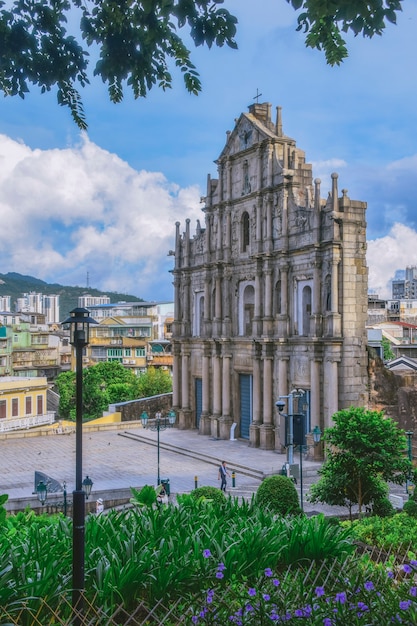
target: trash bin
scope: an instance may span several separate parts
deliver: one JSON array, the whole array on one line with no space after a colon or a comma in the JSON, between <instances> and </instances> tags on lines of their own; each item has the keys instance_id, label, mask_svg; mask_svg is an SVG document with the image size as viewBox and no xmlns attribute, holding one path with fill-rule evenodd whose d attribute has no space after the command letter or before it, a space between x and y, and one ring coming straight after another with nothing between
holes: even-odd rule
<instances>
[{"instance_id":1,"label":"trash bin","mask_svg":"<svg viewBox=\"0 0 417 626\"><path fill-rule=\"evenodd\" d=\"M168 478L163 478L165 479L161 479L161 484L164 488L167 495L170 496L170 479Z\"/></svg>"},{"instance_id":2,"label":"trash bin","mask_svg":"<svg viewBox=\"0 0 417 626\"><path fill-rule=\"evenodd\" d=\"M287 471L285 463L282 467L281 472L280 470L280 475L285 476L287 476Z\"/></svg>"}]
</instances>

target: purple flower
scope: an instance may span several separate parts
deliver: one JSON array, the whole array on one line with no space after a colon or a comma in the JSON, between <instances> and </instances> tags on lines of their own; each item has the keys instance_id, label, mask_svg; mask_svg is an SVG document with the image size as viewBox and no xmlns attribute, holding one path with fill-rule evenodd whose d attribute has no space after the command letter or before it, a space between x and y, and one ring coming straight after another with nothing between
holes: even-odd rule
<instances>
[{"instance_id":1,"label":"purple flower","mask_svg":"<svg viewBox=\"0 0 417 626\"><path fill-rule=\"evenodd\" d=\"M366 604L362 602L358 602L357 606L360 611L364 612L369 610L369 608Z\"/></svg>"},{"instance_id":2,"label":"purple flower","mask_svg":"<svg viewBox=\"0 0 417 626\"><path fill-rule=\"evenodd\" d=\"M304 613L302 609L296 609L294 613L295 616L298 617L303 617Z\"/></svg>"},{"instance_id":3,"label":"purple flower","mask_svg":"<svg viewBox=\"0 0 417 626\"><path fill-rule=\"evenodd\" d=\"M252 597L256 595L256 590L253 588L249 588L248 593L248 594Z\"/></svg>"},{"instance_id":4,"label":"purple flower","mask_svg":"<svg viewBox=\"0 0 417 626\"><path fill-rule=\"evenodd\" d=\"M365 582L364 587L367 591L371 591L374 590L374 585L372 581L367 581L369 582Z\"/></svg>"},{"instance_id":5,"label":"purple flower","mask_svg":"<svg viewBox=\"0 0 417 626\"><path fill-rule=\"evenodd\" d=\"M273 581L272 581L274 586L278 587L280 585L280 581L277 579L273 579Z\"/></svg>"},{"instance_id":6,"label":"purple flower","mask_svg":"<svg viewBox=\"0 0 417 626\"><path fill-rule=\"evenodd\" d=\"M332 622L330 618L325 618L323 621L323 626L332 626Z\"/></svg>"},{"instance_id":7,"label":"purple flower","mask_svg":"<svg viewBox=\"0 0 417 626\"><path fill-rule=\"evenodd\" d=\"M218 579L222 579L224 578L224 574L220 571L217 571L216 574L216 578Z\"/></svg>"},{"instance_id":8,"label":"purple flower","mask_svg":"<svg viewBox=\"0 0 417 626\"><path fill-rule=\"evenodd\" d=\"M203 552L203 554L204 558L208 558L211 557L211 553L209 549L205 549Z\"/></svg>"},{"instance_id":9,"label":"purple flower","mask_svg":"<svg viewBox=\"0 0 417 626\"><path fill-rule=\"evenodd\" d=\"M404 564L403 567L403 571L408 574L412 573L412 569L409 564Z\"/></svg>"},{"instance_id":10,"label":"purple flower","mask_svg":"<svg viewBox=\"0 0 417 626\"><path fill-rule=\"evenodd\" d=\"M407 600L405 601L400 601L400 603L399 605L401 610L407 610L411 605L412 601L411 600Z\"/></svg>"},{"instance_id":11,"label":"purple flower","mask_svg":"<svg viewBox=\"0 0 417 626\"><path fill-rule=\"evenodd\" d=\"M269 601L270 599L270 595L268 594L263 594L263 598L265 601Z\"/></svg>"},{"instance_id":12,"label":"purple flower","mask_svg":"<svg viewBox=\"0 0 417 626\"><path fill-rule=\"evenodd\" d=\"M344 604L346 601L346 594L345 592L341 592L336 594L335 601L341 603L339 604Z\"/></svg>"},{"instance_id":13,"label":"purple flower","mask_svg":"<svg viewBox=\"0 0 417 626\"><path fill-rule=\"evenodd\" d=\"M253 606L251 604L247 604L245 608L246 612L253 612L254 610Z\"/></svg>"},{"instance_id":14,"label":"purple flower","mask_svg":"<svg viewBox=\"0 0 417 626\"><path fill-rule=\"evenodd\" d=\"M222 571L226 569L226 567L223 562L219 563L218 567L217 568L218 571Z\"/></svg>"},{"instance_id":15,"label":"purple flower","mask_svg":"<svg viewBox=\"0 0 417 626\"><path fill-rule=\"evenodd\" d=\"M412 567L417 567L417 560L411 560L410 563L410 565L414 566Z\"/></svg>"},{"instance_id":16,"label":"purple flower","mask_svg":"<svg viewBox=\"0 0 417 626\"><path fill-rule=\"evenodd\" d=\"M316 596L319 597L323 596L325 592L323 587L316 587L315 592Z\"/></svg>"},{"instance_id":17,"label":"purple flower","mask_svg":"<svg viewBox=\"0 0 417 626\"><path fill-rule=\"evenodd\" d=\"M392 571L388 571L387 573L387 577L391 579L394 578L394 573Z\"/></svg>"},{"instance_id":18,"label":"purple flower","mask_svg":"<svg viewBox=\"0 0 417 626\"><path fill-rule=\"evenodd\" d=\"M416 597L417 595L417 588L416 586L412 586L414 587L411 587L409 591L410 595L413 595L411 596Z\"/></svg>"},{"instance_id":19,"label":"purple flower","mask_svg":"<svg viewBox=\"0 0 417 626\"><path fill-rule=\"evenodd\" d=\"M267 577L271 577L273 574L272 570L270 569L272 568L266 568L264 572L264 575Z\"/></svg>"},{"instance_id":20,"label":"purple flower","mask_svg":"<svg viewBox=\"0 0 417 626\"><path fill-rule=\"evenodd\" d=\"M192 622L193 624L197 624L199 619L198 616L193 616L192 618Z\"/></svg>"}]
</instances>

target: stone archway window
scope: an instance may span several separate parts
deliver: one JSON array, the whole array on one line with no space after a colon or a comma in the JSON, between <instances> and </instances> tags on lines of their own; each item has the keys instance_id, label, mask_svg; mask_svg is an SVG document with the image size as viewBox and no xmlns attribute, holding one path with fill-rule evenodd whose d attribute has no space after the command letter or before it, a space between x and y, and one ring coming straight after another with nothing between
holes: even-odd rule
<instances>
[{"instance_id":1,"label":"stone archway window","mask_svg":"<svg viewBox=\"0 0 417 626\"><path fill-rule=\"evenodd\" d=\"M304 286L302 293L302 335L306 336L309 335L310 329L311 306L312 296L311 286Z\"/></svg>"},{"instance_id":2,"label":"stone archway window","mask_svg":"<svg viewBox=\"0 0 417 626\"><path fill-rule=\"evenodd\" d=\"M325 311L330 312L331 310L331 275L327 274L325 278L324 285L324 299L325 297L324 307Z\"/></svg>"},{"instance_id":3,"label":"stone archway window","mask_svg":"<svg viewBox=\"0 0 417 626\"><path fill-rule=\"evenodd\" d=\"M241 248L242 252L246 252L249 250L250 240L250 220L249 215L247 211L242 214L241 225Z\"/></svg>"},{"instance_id":4,"label":"stone archway window","mask_svg":"<svg viewBox=\"0 0 417 626\"><path fill-rule=\"evenodd\" d=\"M275 315L280 315L282 312L282 288L281 279L276 282L274 293L274 311Z\"/></svg>"},{"instance_id":5,"label":"stone archway window","mask_svg":"<svg viewBox=\"0 0 417 626\"><path fill-rule=\"evenodd\" d=\"M239 311L239 334L243 336L251 336L253 333L253 328L252 330L255 302L255 291L253 283L242 283L240 288Z\"/></svg>"},{"instance_id":6,"label":"stone archway window","mask_svg":"<svg viewBox=\"0 0 417 626\"><path fill-rule=\"evenodd\" d=\"M193 336L199 336L202 334L204 313L204 297L203 292L199 292L201 293L196 293L195 298L194 312L193 327Z\"/></svg>"}]
</instances>

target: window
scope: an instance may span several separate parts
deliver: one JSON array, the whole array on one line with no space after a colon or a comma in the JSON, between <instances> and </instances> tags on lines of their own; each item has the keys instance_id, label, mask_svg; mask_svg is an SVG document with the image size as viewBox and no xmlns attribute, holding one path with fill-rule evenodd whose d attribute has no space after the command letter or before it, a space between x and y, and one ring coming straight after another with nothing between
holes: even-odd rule
<instances>
[{"instance_id":1,"label":"window","mask_svg":"<svg viewBox=\"0 0 417 626\"><path fill-rule=\"evenodd\" d=\"M146 355L145 347L140 347L135 349L135 356L138 357L145 357Z\"/></svg>"},{"instance_id":2,"label":"window","mask_svg":"<svg viewBox=\"0 0 417 626\"><path fill-rule=\"evenodd\" d=\"M241 225L241 252L247 252L249 247L250 241L250 222L249 215L246 211L242 214Z\"/></svg>"},{"instance_id":3,"label":"window","mask_svg":"<svg viewBox=\"0 0 417 626\"><path fill-rule=\"evenodd\" d=\"M331 275L329 274L325 276L324 287L324 295L325 299L324 306L325 311L330 312L331 310Z\"/></svg>"},{"instance_id":4,"label":"window","mask_svg":"<svg viewBox=\"0 0 417 626\"><path fill-rule=\"evenodd\" d=\"M13 398L12 401L12 417L18 417L19 415L19 402L18 398Z\"/></svg>"},{"instance_id":5,"label":"window","mask_svg":"<svg viewBox=\"0 0 417 626\"><path fill-rule=\"evenodd\" d=\"M107 358L107 349L102 347L92 347L91 350L91 357L96 360L106 360Z\"/></svg>"},{"instance_id":6,"label":"window","mask_svg":"<svg viewBox=\"0 0 417 626\"><path fill-rule=\"evenodd\" d=\"M252 283L243 283L240 285L239 312L239 335L250 336L253 334L252 324L254 315L255 291Z\"/></svg>"},{"instance_id":7,"label":"window","mask_svg":"<svg viewBox=\"0 0 417 626\"><path fill-rule=\"evenodd\" d=\"M112 349L108 349L108 354L107 352L108 357L122 357L123 355L123 350L119 348L110 348Z\"/></svg>"},{"instance_id":8,"label":"window","mask_svg":"<svg viewBox=\"0 0 417 626\"><path fill-rule=\"evenodd\" d=\"M5 419L6 417L6 400L0 400L0 419Z\"/></svg>"},{"instance_id":9,"label":"window","mask_svg":"<svg viewBox=\"0 0 417 626\"><path fill-rule=\"evenodd\" d=\"M281 305L282 297L282 291L281 280L278 280L275 287L274 298L275 296L275 314L279 316L282 312L282 303Z\"/></svg>"},{"instance_id":10,"label":"window","mask_svg":"<svg viewBox=\"0 0 417 626\"><path fill-rule=\"evenodd\" d=\"M27 415L31 415L32 413L32 398L31 396L27 396L25 399L25 414Z\"/></svg>"},{"instance_id":11,"label":"window","mask_svg":"<svg viewBox=\"0 0 417 626\"><path fill-rule=\"evenodd\" d=\"M311 286L304 286L302 293L302 335L307 336L309 335L310 328L311 306Z\"/></svg>"},{"instance_id":12,"label":"window","mask_svg":"<svg viewBox=\"0 0 417 626\"><path fill-rule=\"evenodd\" d=\"M37 398L37 415L43 415L43 397L42 395L38 395Z\"/></svg>"},{"instance_id":13,"label":"window","mask_svg":"<svg viewBox=\"0 0 417 626\"><path fill-rule=\"evenodd\" d=\"M124 352L124 356L126 357L130 357L131 355L131 348L125 348Z\"/></svg>"},{"instance_id":14,"label":"window","mask_svg":"<svg viewBox=\"0 0 417 626\"><path fill-rule=\"evenodd\" d=\"M204 310L204 296L203 292L199 292L195 294L194 307L193 332L194 336L200 336L202 331L203 326Z\"/></svg>"}]
</instances>

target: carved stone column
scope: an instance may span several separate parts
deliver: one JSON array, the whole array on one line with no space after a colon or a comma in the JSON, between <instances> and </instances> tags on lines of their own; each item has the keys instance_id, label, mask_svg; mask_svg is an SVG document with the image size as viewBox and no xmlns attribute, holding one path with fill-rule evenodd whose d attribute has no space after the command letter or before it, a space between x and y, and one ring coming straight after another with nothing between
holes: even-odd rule
<instances>
[{"instance_id":1,"label":"carved stone column","mask_svg":"<svg viewBox=\"0 0 417 626\"><path fill-rule=\"evenodd\" d=\"M272 379L273 357L273 343L265 343L263 350L263 423L260 428L260 445L261 449L271 450L275 448L274 434L273 411L273 390Z\"/></svg>"},{"instance_id":2,"label":"carved stone column","mask_svg":"<svg viewBox=\"0 0 417 626\"><path fill-rule=\"evenodd\" d=\"M210 407L210 372L211 350L211 345L207 342L205 342L203 350L202 365L202 413L200 419L200 433L204 435L209 435L211 432Z\"/></svg>"},{"instance_id":3,"label":"carved stone column","mask_svg":"<svg viewBox=\"0 0 417 626\"><path fill-rule=\"evenodd\" d=\"M261 384L262 380L261 371L261 361L262 347L259 342L254 342L253 347L253 387L252 391L253 413L253 418L250 427L250 446L255 448L259 446L259 428L262 423L262 389Z\"/></svg>"},{"instance_id":4,"label":"carved stone column","mask_svg":"<svg viewBox=\"0 0 417 626\"><path fill-rule=\"evenodd\" d=\"M219 424L220 428L220 439L230 439L230 430L232 422L231 411L231 361L232 355L227 350L227 346L224 346L222 362L222 416Z\"/></svg>"},{"instance_id":5,"label":"carved stone column","mask_svg":"<svg viewBox=\"0 0 417 626\"><path fill-rule=\"evenodd\" d=\"M218 438L219 436L219 421L222 409L222 365L220 349L220 344L215 342L212 358L213 376L213 387L212 391L213 405L213 411L211 427L211 436Z\"/></svg>"},{"instance_id":6,"label":"carved stone column","mask_svg":"<svg viewBox=\"0 0 417 626\"><path fill-rule=\"evenodd\" d=\"M183 346L181 369L181 385L182 407L179 416L179 429L186 429L195 428L195 424L193 423L192 414L190 407L190 375L189 377L190 367L189 363L190 357L189 347Z\"/></svg>"}]
</instances>

